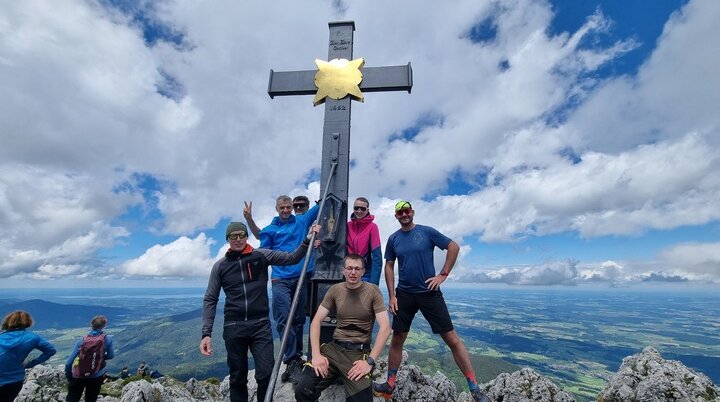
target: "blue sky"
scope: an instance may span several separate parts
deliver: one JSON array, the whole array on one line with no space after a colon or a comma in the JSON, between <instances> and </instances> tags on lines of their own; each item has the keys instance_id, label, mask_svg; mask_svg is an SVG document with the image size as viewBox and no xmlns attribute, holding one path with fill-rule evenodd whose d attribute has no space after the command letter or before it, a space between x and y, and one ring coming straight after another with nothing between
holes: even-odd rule
<instances>
[{"instance_id":1,"label":"blue sky","mask_svg":"<svg viewBox=\"0 0 720 402\"><path fill-rule=\"evenodd\" d=\"M396 2L380 6L311 0L301 11L289 2L261 4L112 1L70 1L62 11L34 1L14 3L0 11L0 83L8 104L0 113L0 228L0 277L5 287L85 286L96 279L108 286L184 286L204 283L211 264L224 250L224 226L232 219L242 219L242 200L253 200L257 222L266 223L274 216L274 198L281 194L317 196L323 108L312 108L311 97L269 98L266 93L268 70L313 69L313 58L326 58L328 21L355 20L355 57L365 57L367 66L413 63L413 93L373 93L353 106L350 195L368 197L384 238L397 228L391 206L400 198L414 203L417 222L435 226L463 245L453 280L514 286L553 285L645 286L650 282L683 282L684 286L720 284L720 157L717 152L720 124L714 105L720 104L720 81L715 75L720 59L712 40L720 8L713 0L647 2L639 1L460 1L451 8L432 2Z\"/></svg>"}]
</instances>

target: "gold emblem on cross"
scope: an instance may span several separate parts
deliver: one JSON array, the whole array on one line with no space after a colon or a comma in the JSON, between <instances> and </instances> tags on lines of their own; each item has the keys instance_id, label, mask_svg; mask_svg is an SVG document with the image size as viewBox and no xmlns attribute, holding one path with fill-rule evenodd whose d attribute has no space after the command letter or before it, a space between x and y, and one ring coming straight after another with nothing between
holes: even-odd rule
<instances>
[{"instance_id":1,"label":"gold emblem on cross","mask_svg":"<svg viewBox=\"0 0 720 402\"><path fill-rule=\"evenodd\" d=\"M316 58L315 62L318 68L314 81L318 89L313 100L314 107L324 102L326 97L338 100L350 94L355 100L364 101L363 95L358 85L362 82L363 77L360 69L364 64L364 57L350 61L343 59L334 59L328 62Z\"/></svg>"}]
</instances>

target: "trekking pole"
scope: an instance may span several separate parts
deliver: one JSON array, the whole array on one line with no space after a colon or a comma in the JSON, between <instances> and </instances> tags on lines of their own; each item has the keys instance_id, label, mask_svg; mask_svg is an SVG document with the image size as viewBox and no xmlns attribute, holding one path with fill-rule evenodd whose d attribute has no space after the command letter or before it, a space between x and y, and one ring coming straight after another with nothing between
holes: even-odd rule
<instances>
[{"instance_id":1,"label":"trekking pole","mask_svg":"<svg viewBox=\"0 0 720 402\"><path fill-rule=\"evenodd\" d=\"M277 376L286 346L289 333L300 296L300 292L303 288L304 284L305 275L314 246L316 233L312 232L309 246L304 259L304 263L302 268L291 306L281 340L280 351L275 361L264 402L271 402L274 392ZM318 212L318 220L322 215L330 184L334 176L334 173L337 166L337 162L333 162L331 166L329 175L324 192L322 196Z\"/></svg>"}]
</instances>

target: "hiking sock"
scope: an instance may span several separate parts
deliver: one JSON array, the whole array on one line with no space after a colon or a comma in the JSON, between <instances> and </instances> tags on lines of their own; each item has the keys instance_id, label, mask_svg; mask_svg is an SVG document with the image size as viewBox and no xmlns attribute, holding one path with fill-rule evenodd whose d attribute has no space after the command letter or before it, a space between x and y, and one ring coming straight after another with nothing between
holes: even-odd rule
<instances>
[{"instance_id":1,"label":"hiking sock","mask_svg":"<svg viewBox=\"0 0 720 402\"><path fill-rule=\"evenodd\" d=\"M468 385L470 391L472 391L476 389L480 389L475 376L472 372L467 372L469 373L465 373L465 375Z\"/></svg>"},{"instance_id":2,"label":"hiking sock","mask_svg":"<svg viewBox=\"0 0 720 402\"><path fill-rule=\"evenodd\" d=\"M396 379L398 368L390 368L392 369L388 369L388 374L387 381L389 385L393 388L395 387L396 383Z\"/></svg>"}]
</instances>

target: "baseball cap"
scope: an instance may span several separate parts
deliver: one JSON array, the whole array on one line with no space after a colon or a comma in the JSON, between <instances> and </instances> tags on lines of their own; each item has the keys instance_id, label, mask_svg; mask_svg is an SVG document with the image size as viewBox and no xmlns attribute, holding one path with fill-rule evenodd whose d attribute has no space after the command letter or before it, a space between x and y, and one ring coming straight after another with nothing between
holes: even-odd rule
<instances>
[{"instance_id":1,"label":"baseball cap","mask_svg":"<svg viewBox=\"0 0 720 402\"><path fill-rule=\"evenodd\" d=\"M395 205L395 212L405 209L412 209L412 206L410 202L406 201L398 201Z\"/></svg>"}]
</instances>

